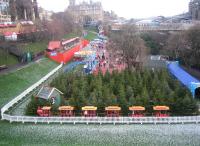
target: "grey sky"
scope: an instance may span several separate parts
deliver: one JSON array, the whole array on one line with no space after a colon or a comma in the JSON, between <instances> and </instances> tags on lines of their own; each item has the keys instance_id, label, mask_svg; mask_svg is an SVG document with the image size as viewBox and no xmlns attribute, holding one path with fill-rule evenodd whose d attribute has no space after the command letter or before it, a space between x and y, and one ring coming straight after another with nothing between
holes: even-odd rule
<instances>
[{"instance_id":1,"label":"grey sky","mask_svg":"<svg viewBox=\"0 0 200 146\"><path fill-rule=\"evenodd\" d=\"M163 15L164 16L170 16L182 13L188 11L188 4L190 0L92 0L95 1L101 1L103 5L104 10L111 10L115 11L117 15L127 18L143 18L147 17ZM39 5L48 10L52 10L56 12L61 11L62 11L67 8L68 4L68 0L38 0ZM78 3L84 0L77 0L77 4ZM84 1L88 1L90 0L86 0Z\"/></svg>"}]
</instances>

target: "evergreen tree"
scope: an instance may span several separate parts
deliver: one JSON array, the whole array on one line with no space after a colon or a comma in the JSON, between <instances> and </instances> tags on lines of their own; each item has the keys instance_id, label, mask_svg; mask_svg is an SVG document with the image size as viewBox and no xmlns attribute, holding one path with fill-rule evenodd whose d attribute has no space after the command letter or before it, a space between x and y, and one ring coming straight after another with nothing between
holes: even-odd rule
<instances>
[{"instance_id":1,"label":"evergreen tree","mask_svg":"<svg viewBox=\"0 0 200 146\"><path fill-rule=\"evenodd\" d=\"M148 92L146 87L144 87L141 95L141 102L142 104L141 105L145 107L147 107L149 103L149 97Z\"/></svg>"},{"instance_id":2,"label":"evergreen tree","mask_svg":"<svg viewBox=\"0 0 200 146\"><path fill-rule=\"evenodd\" d=\"M125 114L129 113L128 112L128 108L127 110L128 107L127 102L125 95L126 96L124 87L122 86L124 85L120 85L118 97L118 102L122 109L122 113Z\"/></svg>"},{"instance_id":3,"label":"evergreen tree","mask_svg":"<svg viewBox=\"0 0 200 146\"><path fill-rule=\"evenodd\" d=\"M62 99L62 105L69 105L74 106L80 112L82 106L90 105L97 106L99 114L104 112L106 106L118 105L122 107L122 114L127 115L128 111L128 107L133 105L138 106L144 106L147 112L152 112L152 105L166 105L170 107L170 112L174 115L190 115L197 112L197 104L192 97L191 93L176 80L170 76L166 70L152 71L147 70L135 71L126 70L120 73L114 71L111 76L111 74L107 72L104 77L102 74L94 75L78 75L74 73L62 74L58 78L54 79L50 85L57 88L63 92L65 98ZM47 105L49 103L37 102L32 99L30 103L27 107L26 113L30 115L35 114L38 106Z\"/></svg>"},{"instance_id":4,"label":"evergreen tree","mask_svg":"<svg viewBox=\"0 0 200 146\"><path fill-rule=\"evenodd\" d=\"M126 89L126 99L129 100L129 98L130 98L134 97L134 93L132 87L128 85Z\"/></svg>"}]
</instances>

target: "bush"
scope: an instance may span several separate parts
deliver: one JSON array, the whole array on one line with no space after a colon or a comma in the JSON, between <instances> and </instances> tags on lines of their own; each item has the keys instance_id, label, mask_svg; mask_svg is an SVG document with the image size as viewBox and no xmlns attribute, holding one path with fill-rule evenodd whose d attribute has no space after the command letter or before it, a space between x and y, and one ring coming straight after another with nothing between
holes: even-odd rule
<instances>
[{"instance_id":1,"label":"bush","mask_svg":"<svg viewBox=\"0 0 200 146\"><path fill-rule=\"evenodd\" d=\"M27 106L26 111L26 115L32 116L37 115L37 109L38 107L49 106L51 105L50 102L43 99L39 99L33 96L32 95L31 101Z\"/></svg>"}]
</instances>

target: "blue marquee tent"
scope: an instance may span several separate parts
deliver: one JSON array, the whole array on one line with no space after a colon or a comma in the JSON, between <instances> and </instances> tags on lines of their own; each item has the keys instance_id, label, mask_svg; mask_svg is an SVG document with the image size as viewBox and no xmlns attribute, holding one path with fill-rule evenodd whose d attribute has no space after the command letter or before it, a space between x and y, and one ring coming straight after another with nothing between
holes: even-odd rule
<instances>
[{"instance_id":1,"label":"blue marquee tent","mask_svg":"<svg viewBox=\"0 0 200 146\"><path fill-rule=\"evenodd\" d=\"M190 90L193 96L194 98L195 96L195 90L200 87L200 81L192 76L184 70L179 66L179 62L177 61L175 62L169 62L168 65L168 69L178 80Z\"/></svg>"}]
</instances>

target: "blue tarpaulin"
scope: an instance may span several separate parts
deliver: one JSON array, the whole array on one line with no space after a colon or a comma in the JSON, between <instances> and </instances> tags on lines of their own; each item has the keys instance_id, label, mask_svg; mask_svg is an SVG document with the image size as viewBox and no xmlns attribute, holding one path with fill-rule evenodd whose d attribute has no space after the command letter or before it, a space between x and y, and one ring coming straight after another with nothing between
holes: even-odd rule
<instances>
[{"instance_id":1,"label":"blue tarpaulin","mask_svg":"<svg viewBox=\"0 0 200 146\"><path fill-rule=\"evenodd\" d=\"M98 64L98 61L96 59L96 53L93 54L89 56L85 59L82 61L76 61L72 62L65 66L63 70L65 71L63 72L67 72L71 71L79 65L86 65L87 67L85 69L85 73L90 73L95 69L97 64Z\"/></svg>"},{"instance_id":2,"label":"blue tarpaulin","mask_svg":"<svg viewBox=\"0 0 200 146\"><path fill-rule=\"evenodd\" d=\"M71 71L79 65L84 64L84 62L80 61L74 61L76 62L72 62L66 66L65 66L63 70L65 71L63 72L67 72Z\"/></svg>"},{"instance_id":3,"label":"blue tarpaulin","mask_svg":"<svg viewBox=\"0 0 200 146\"><path fill-rule=\"evenodd\" d=\"M174 62L170 62L168 65L168 69L179 81L189 89L192 93L193 97L195 96L195 90L200 87L200 81L192 76L180 67L178 61Z\"/></svg>"}]
</instances>

